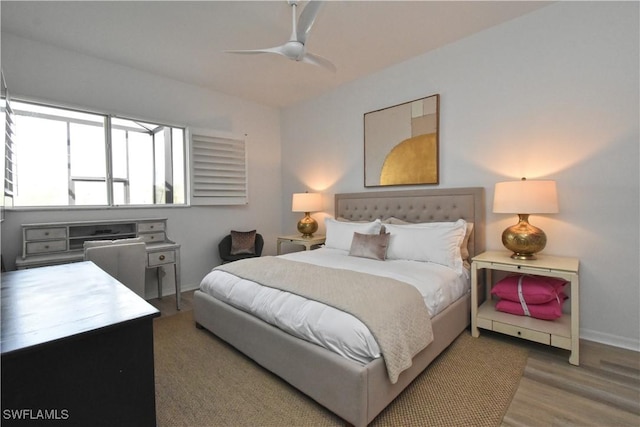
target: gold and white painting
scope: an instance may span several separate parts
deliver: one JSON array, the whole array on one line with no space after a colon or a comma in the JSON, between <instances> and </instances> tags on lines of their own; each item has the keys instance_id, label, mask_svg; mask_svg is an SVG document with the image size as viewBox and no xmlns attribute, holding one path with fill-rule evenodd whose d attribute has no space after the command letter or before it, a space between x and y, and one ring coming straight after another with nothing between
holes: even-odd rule
<instances>
[{"instance_id":1,"label":"gold and white painting","mask_svg":"<svg viewBox=\"0 0 640 427\"><path fill-rule=\"evenodd\" d=\"M365 187L402 185L439 184L439 94L364 114L365 178Z\"/></svg>"}]
</instances>

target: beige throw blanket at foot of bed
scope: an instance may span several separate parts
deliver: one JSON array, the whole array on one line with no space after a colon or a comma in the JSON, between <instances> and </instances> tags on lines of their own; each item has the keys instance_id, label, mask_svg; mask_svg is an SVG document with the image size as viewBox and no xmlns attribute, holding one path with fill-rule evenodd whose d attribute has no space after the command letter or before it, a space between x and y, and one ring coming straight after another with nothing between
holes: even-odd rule
<instances>
[{"instance_id":1,"label":"beige throw blanket at foot of bed","mask_svg":"<svg viewBox=\"0 0 640 427\"><path fill-rule=\"evenodd\" d=\"M393 279L347 270L330 268L268 256L267 257L247 259L222 265L215 268L269 287L285 291L326 304L355 316L367 326L376 340L381 350L391 383L396 384L400 373L411 366L413 357L433 341L433 335L430 317L421 295L413 286Z\"/></svg>"}]
</instances>

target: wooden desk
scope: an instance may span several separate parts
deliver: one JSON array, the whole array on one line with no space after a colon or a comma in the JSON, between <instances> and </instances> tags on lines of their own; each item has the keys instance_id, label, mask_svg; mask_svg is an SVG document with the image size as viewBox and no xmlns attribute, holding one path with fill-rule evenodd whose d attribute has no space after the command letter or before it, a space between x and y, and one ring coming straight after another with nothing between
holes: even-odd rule
<instances>
[{"instance_id":1,"label":"wooden desk","mask_svg":"<svg viewBox=\"0 0 640 427\"><path fill-rule=\"evenodd\" d=\"M136 238L141 238L146 244L147 253L146 268L151 269L156 269L158 290L158 298L162 298L162 278L165 267L173 266L174 272L176 299L176 308L180 310L181 283L180 278L180 245L169 239L167 235L167 218L148 218L143 219L65 222L26 224L22 225L23 242L21 255L17 257L15 262L17 270L23 269L63 264L82 261L84 257L83 245L85 241Z\"/></svg>"},{"instance_id":2,"label":"wooden desk","mask_svg":"<svg viewBox=\"0 0 640 427\"><path fill-rule=\"evenodd\" d=\"M37 418L39 409L62 424L102 426L156 426L153 341L153 318L159 316L159 311L89 261L69 264L15 271L2 274L1 299L1 357L3 426L51 424L51 419ZM5 416L6 410L20 411L23 420Z\"/></svg>"}]
</instances>

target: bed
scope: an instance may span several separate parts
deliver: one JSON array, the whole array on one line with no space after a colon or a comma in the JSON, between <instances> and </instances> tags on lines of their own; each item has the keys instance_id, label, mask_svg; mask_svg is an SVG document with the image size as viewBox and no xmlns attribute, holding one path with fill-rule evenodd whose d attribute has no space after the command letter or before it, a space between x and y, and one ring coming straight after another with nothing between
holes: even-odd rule
<instances>
[{"instance_id":1,"label":"bed","mask_svg":"<svg viewBox=\"0 0 640 427\"><path fill-rule=\"evenodd\" d=\"M356 426L366 426L428 366L470 323L470 293L466 292L431 317L433 341L412 358L410 367L403 370L392 381L383 356L369 361L355 361L333 351L290 334L201 290L194 293L194 316L197 326L205 328L348 422ZM335 194L335 217L354 222L388 221L392 219L410 223L455 222L461 219L473 226L468 242L469 259L484 250L484 191L481 187L468 188L409 190Z\"/></svg>"}]
</instances>

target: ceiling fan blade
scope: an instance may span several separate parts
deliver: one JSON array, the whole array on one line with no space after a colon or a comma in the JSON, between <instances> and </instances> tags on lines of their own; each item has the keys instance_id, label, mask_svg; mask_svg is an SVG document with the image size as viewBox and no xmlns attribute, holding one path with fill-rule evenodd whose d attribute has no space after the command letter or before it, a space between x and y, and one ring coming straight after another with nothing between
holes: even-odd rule
<instances>
[{"instance_id":1,"label":"ceiling fan blade","mask_svg":"<svg viewBox=\"0 0 640 427\"><path fill-rule=\"evenodd\" d=\"M245 54L251 54L272 53L287 56L284 51L282 46L278 46L271 48L256 49L246 50L225 50L224 53Z\"/></svg>"},{"instance_id":2,"label":"ceiling fan blade","mask_svg":"<svg viewBox=\"0 0 640 427\"><path fill-rule=\"evenodd\" d=\"M313 54L307 51L302 59L302 62L308 63L325 68L335 73L337 70L336 66L332 62L325 58L318 55Z\"/></svg>"},{"instance_id":3,"label":"ceiling fan blade","mask_svg":"<svg viewBox=\"0 0 640 427\"><path fill-rule=\"evenodd\" d=\"M316 18L321 8L323 7L324 3L323 1L310 0L305 7L301 13L297 27L296 34L297 40L303 44L305 44Z\"/></svg>"}]
</instances>

